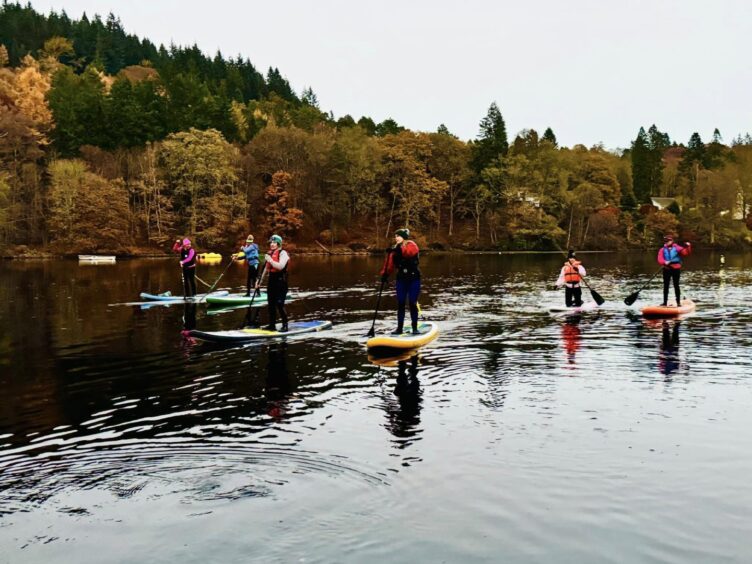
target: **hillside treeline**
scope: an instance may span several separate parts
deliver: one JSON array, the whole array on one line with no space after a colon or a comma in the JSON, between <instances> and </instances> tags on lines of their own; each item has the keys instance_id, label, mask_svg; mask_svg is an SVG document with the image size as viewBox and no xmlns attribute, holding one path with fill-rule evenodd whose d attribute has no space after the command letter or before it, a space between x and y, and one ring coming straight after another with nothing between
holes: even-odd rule
<instances>
[{"instance_id":1,"label":"hillside treeline","mask_svg":"<svg viewBox=\"0 0 752 564\"><path fill-rule=\"evenodd\" d=\"M437 247L518 249L611 248L654 244L668 230L702 244L729 247L750 243L749 213L752 202L752 140L747 134L726 145L717 129L708 144L695 132L684 146L653 126L640 131L627 150L608 151L601 147L560 147L553 131L524 130L509 139L500 109L493 103L481 121L477 139L465 142L442 126L434 133L409 131L390 119L377 123L365 115L359 119L323 112L311 87L297 95L276 68L262 76L246 58L207 57L197 48L159 47L124 32L116 17L71 20L64 14L40 15L30 8L5 2L0 9L0 246L20 253L24 245L59 252L135 252L163 246L176 235L190 235L204 249L221 249L233 245L250 231L260 234L278 232L299 244L349 245L353 248L382 247L396 226L410 226L423 243Z\"/></svg>"}]
</instances>

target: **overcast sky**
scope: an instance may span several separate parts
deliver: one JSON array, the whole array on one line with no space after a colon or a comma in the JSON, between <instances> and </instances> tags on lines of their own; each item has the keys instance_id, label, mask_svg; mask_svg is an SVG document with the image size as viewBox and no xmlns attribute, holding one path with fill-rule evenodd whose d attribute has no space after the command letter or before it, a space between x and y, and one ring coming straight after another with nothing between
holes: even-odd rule
<instances>
[{"instance_id":1,"label":"overcast sky","mask_svg":"<svg viewBox=\"0 0 752 564\"><path fill-rule=\"evenodd\" d=\"M542 131L550 125L563 145L604 143L608 148L626 147L642 125L654 124L680 142L686 142L694 130L707 140L717 126L727 142L741 132L752 131L752 2L740 0L694 1L629 0L463 1L434 0L362 2L347 0L228 1L224 0L31 0L37 11L65 10L69 16L116 13L126 30L158 43L194 44L212 56L218 49L226 56L241 54L263 72L271 65L279 68L297 92L310 85L317 94L322 109L337 115L370 116L377 122L389 117L412 129L432 131L442 122L462 139L474 138L490 103L496 100L506 121L510 138L523 127Z\"/></svg>"}]
</instances>

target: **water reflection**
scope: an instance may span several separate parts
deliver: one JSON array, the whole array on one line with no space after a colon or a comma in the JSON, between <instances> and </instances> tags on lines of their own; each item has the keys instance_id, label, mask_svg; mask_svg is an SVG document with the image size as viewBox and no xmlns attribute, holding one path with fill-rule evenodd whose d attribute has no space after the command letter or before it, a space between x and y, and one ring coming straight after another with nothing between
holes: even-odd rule
<instances>
[{"instance_id":1,"label":"water reflection","mask_svg":"<svg viewBox=\"0 0 752 564\"><path fill-rule=\"evenodd\" d=\"M391 394L385 392L383 406L387 420L385 426L395 439L394 443L397 449L405 449L419 439L422 432L420 415L422 407L422 391L420 382L418 377L420 357L417 351L410 351L394 357L368 357L371 362L381 367L397 367L397 374L394 386ZM416 459L405 459L402 466L409 466L409 462Z\"/></svg>"},{"instance_id":2,"label":"water reflection","mask_svg":"<svg viewBox=\"0 0 752 564\"><path fill-rule=\"evenodd\" d=\"M288 346L286 342L269 344L267 355L266 380L264 392L267 402L267 414L274 419L283 418L287 412L287 407L290 398L295 388L288 369Z\"/></svg>"},{"instance_id":3,"label":"water reflection","mask_svg":"<svg viewBox=\"0 0 752 564\"><path fill-rule=\"evenodd\" d=\"M576 355L581 345L582 335L580 326L581 320L580 316L568 317L561 326L561 333L563 345L565 353L566 363L566 369L573 370L576 368Z\"/></svg>"},{"instance_id":4,"label":"water reflection","mask_svg":"<svg viewBox=\"0 0 752 564\"><path fill-rule=\"evenodd\" d=\"M672 323L667 320L663 320L661 330L661 343L659 357L659 371L664 375L668 377L680 368L681 364L679 356L679 335L680 321L676 321Z\"/></svg>"}]
</instances>

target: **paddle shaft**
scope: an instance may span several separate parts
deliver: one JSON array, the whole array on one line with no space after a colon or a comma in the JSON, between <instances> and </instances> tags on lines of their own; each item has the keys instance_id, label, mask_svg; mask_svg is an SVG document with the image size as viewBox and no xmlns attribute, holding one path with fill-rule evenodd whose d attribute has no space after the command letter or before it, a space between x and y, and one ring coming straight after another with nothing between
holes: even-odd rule
<instances>
[{"instance_id":1,"label":"paddle shaft","mask_svg":"<svg viewBox=\"0 0 752 564\"><path fill-rule=\"evenodd\" d=\"M380 285L372 323L372 326L368 333L368 336L373 337L375 334L375 325L378 314L381 299L383 291L386 281L382 274L382 279ZM382 269L382 272L385 271L389 259L389 255L387 252Z\"/></svg>"},{"instance_id":2,"label":"paddle shaft","mask_svg":"<svg viewBox=\"0 0 752 564\"><path fill-rule=\"evenodd\" d=\"M210 294L233 263L234 259L231 258L228 264L214 283L205 294L199 301L199 303L204 300L205 300L208 295L209 294Z\"/></svg>"},{"instance_id":3,"label":"paddle shaft","mask_svg":"<svg viewBox=\"0 0 752 564\"><path fill-rule=\"evenodd\" d=\"M263 278L267 271L267 262L264 262L264 266L256 284L254 288L253 296L249 305L249 308L252 308L255 298L260 294L259 289L262 282Z\"/></svg>"},{"instance_id":4,"label":"paddle shaft","mask_svg":"<svg viewBox=\"0 0 752 564\"><path fill-rule=\"evenodd\" d=\"M640 292L646 288L663 270L663 266L661 266L651 277L648 281L637 290L631 294L625 299L625 303L627 303L627 305L631 305L637 298Z\"/></svg>"}]
</instances>

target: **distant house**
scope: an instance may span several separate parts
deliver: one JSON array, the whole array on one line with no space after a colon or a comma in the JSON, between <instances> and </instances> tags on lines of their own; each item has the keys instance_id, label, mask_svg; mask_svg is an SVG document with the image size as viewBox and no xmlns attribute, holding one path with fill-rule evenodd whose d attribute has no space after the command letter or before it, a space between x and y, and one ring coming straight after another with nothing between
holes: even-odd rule
<instances>
[{"instance_id":1,"label":"distant house","mask_svg":"<svg viewBox=\"0 0 752 564\"><path fill-rule=\"evenodd\" d=\"M665 210L673 204L677 205L681 211L681 207L675 198L653 197L651 200L652 205L656 207L659 210Z\"/></svg>"}]
</instances>

